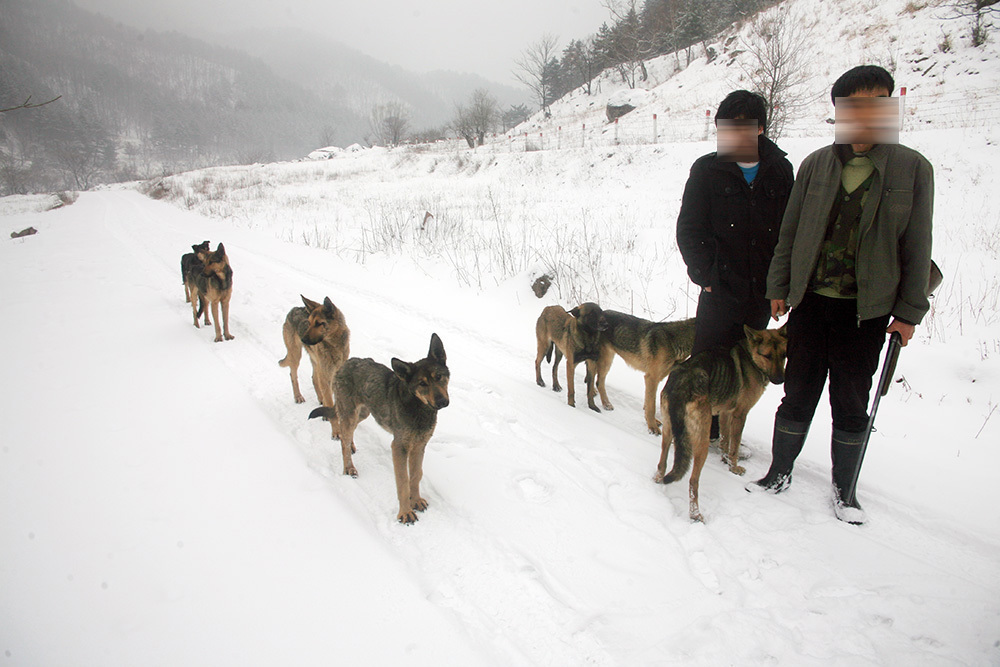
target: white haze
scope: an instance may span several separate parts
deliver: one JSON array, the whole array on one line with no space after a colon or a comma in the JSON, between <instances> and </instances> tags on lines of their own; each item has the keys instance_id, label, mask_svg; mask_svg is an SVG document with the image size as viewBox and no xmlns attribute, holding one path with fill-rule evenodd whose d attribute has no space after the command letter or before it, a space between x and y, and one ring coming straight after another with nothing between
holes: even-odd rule
<instances>
[{"instance_id":1,"label":"white haze","mask_svg":"<svg viewBox=\"0 0 1000 667\"><path fill-rule=\"evenodd\" d=\"M417 71L450 70L474 73L502 83L515 83L511 75L515 60L526 46L548 32L562 37L560 44L594 33L610 15L601 0L532 2L525 0L491 3L469 2L465 0L434 0L416 3L405 0L387 0L375 3L357 2L328 2L324 0L289 0L278 3L266 0L174 0L165 3L146 0L74 0L79 6L141 29L172 30L210 39L214 35L239 30L273 27L295 27L319 33L386 62Z\"/></svg>"}]
</instances>

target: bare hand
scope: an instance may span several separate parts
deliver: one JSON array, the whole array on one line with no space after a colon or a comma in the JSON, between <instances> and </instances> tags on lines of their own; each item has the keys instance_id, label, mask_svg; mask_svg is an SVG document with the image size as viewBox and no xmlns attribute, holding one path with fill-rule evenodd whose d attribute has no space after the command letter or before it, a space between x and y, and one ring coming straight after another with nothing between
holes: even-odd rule
<instances>
[{"instance_id":1,"label":"bare hand","mask_svg":"<svg viewBox=\"0 0 1000 667\"><path fill-rule=\"evenodd\" d=\"M915 330L915 325L905 323L899 320L894 318L888 327L885 333L899 332L901 339L901 346L905 347L914 334Z\"/></svg>"},{"instance_id":2,"label":"bare hand","mask_svg":"<svg viewBox=\"0 0 1000 667\"><path fill-rule=\"evenodd\" d=\"M787 313L787 307L785 299L771 299L771 317L776 321L782 316Z\"/></svg>"}]
</instances>

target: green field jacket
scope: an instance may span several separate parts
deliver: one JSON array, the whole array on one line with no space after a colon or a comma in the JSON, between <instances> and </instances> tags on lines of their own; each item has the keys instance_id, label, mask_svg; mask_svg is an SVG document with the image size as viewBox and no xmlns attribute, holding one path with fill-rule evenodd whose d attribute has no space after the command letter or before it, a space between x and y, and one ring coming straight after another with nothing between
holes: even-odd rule
<instances>
[{"instance_id":1,"label":"green field jacket","mask_svg":"<svg viewBox=\"0 0 1000 667\"><path fill-rule=\"evenodd\" d=\"M860 218L856 267L858 321L889 315L917 325L929 309L927 290L931 259L933 201L934 187L932 166L920 153L904 145L875 145L868 154L875 166L874 179ZM827 229L831 210L840 185L843 166L834 144L820 149L807 156L799 168L782 221L777 244L768 272L766 298L784 299L790 308L800 303L814 274Z\"/></svg>"}]
</instances>

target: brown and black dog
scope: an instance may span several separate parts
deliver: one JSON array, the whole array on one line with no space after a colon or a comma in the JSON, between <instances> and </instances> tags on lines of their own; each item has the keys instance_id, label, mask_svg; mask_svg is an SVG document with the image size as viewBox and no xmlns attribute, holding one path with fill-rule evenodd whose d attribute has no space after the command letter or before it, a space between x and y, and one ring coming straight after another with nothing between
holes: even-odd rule
<instances>
[{"instance_id":1,"label":"brown and black dog","mask_svg":"<svg viewBox=\"0 0 1000 667\"><path fill-rule=\"evenodd\" d=\"M621 357L629 366L645 374L644 415L650 434L660 434L660 424L656 417L656 395L661 383L677 364L688 358L694 343L695 318L666 322L655 322L615 311L605 310L604 314L608 324L607 329L599 337L598 357L596 361L596 388L600 395L604 408L608 410L615 409L608 398L605 385L606 377L616 354Z\"/></svg>"},{"instance_id":2,"label":"brown and black dog","mask_svg":"<svg viewBox=\"0 0 1000 667\"><path fill-rule=\"evenodd\" d=\"M337 371L334 384L335 408L323 407L313 410L308 418L324 417L336 422L339 427L345 475L356 477L358 473L351 456L355 452L354 435L357 425L371 414L380 426L393 435L391 449L399 505L398 520L408 525L418 520L416 512L425 510L429 503L419 495L419 486L422 476L422 465L426 446L436 427L437 412L449 405L448 385L450 374L442 341L436 334L432 334L427 358L409 364L394 357L391 361L391 369L371 359L351 358Z\"/></svg>"},{"instance_id":3,"label":"brown and black dog","mask_svg":"<svg viewBox=\"0 0 1000 667\"><path fill-rule=\"evenodd\" d=\"M552 377L553 391L562 391L558 379L558 365L564 355L566 357L567 397L569 406L575 407L575 366L582 361L591 361L597 358L599 334L608 327L603 310L595 303L587 302L568 311L557 305L545 307L536 322L537 355L535 360L536 382L540 387L546 387L541 375L541 359L551 360L554 349L556 358L552 362ZM593 410L600 412L594 399L596 394L590 365L588 362L586 379L588 406Z\"/></svg>"},{"instance_id":4,"label":"brown and black dog","mask_svg":"<svg viewBox=\"0 0 1000 667\"><path fill-rule=\"evenodd\" d=\"M745 327L745 338L729 349L717 348L700 352L673 369L661 393L662 439L661 455L654 480L666 484L676 481L686 474L693 460L689 491L691 520L703 521L698 502L699 478L709 450L711 417L714 413L719 415L723 459L734 474L742 475L745 471L738 463L738 454L747 415L760 398L769 383L783 384L787 341L786 327L761 331ZM676 444L673 467L667 474L666 463L672 439Z\"/></svg>"},{"instance_id":5,"label":"brown and black dog","mask_svg":"<svg viewBox=\"0 0 1000 667\"><path fill-rule=\"evenodd\" d=\"M313 302L300 294L304 307L293 307L288 313L282 328L282 333L287 352L285 357L278 362L279 366L289 368L295 403L305 402L299 387L297 372L304 346L312 364L312 382L320 404L327 407L334 407L333 386L335 374L348 358L350 335L343 313L325 296L323 303ZM338 436L335 420L333 436Z\"/></svg>"},{"instance_id":6,"label":"brown and black dog","mask_svg":"<svg viewBox=\"0 0 1000 667\"><path fill-rule=\"evenodd\" d=\"M181 269L182 283L184 287L185 297L185 303L191 303L191 292L188 285L187 276L195 264L203 264L206 256L210 251L210 242L207 240L199 244L191 246L193 252L183 254L181 258Z\"/></svg>"},{"instance_id":7,"label":"brown and black dog","mask_svg":"<svg viewBox=\"0 0 1000 667\"><path fill-rule=\"evenodd\" d=\"M215 251L205 253L203 262L195 262L185 276L186 286L190 294L195 327L199 327L199 318L204 312L206 325L210 324L207 311L210 304L216 333L215 342L234 339L229 330L229 310L233 284L233 273L223 244L220 243ZM222 307L222 326L220 329L219 312L220 302ZM197 306L194 297L198 295Z\"/></svg>"}]
</instances>

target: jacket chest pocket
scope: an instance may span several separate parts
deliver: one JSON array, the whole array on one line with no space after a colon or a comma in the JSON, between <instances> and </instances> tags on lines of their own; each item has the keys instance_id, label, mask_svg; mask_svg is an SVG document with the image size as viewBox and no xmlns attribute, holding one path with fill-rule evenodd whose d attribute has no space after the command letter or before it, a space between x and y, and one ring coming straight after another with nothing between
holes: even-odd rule
<instances>
[{"instance_id":1,"label":"jacket chest pocket","mask_svg":"<svg viewBox=\"0 0 1000 667\"><path fill-rule=\"evenodd\" d=\"M912 207L914 193L912 189L896 188L886 188L883 193L881 205L894 217L903 217L908 218Z\"/></svg>"}]
</instances>

